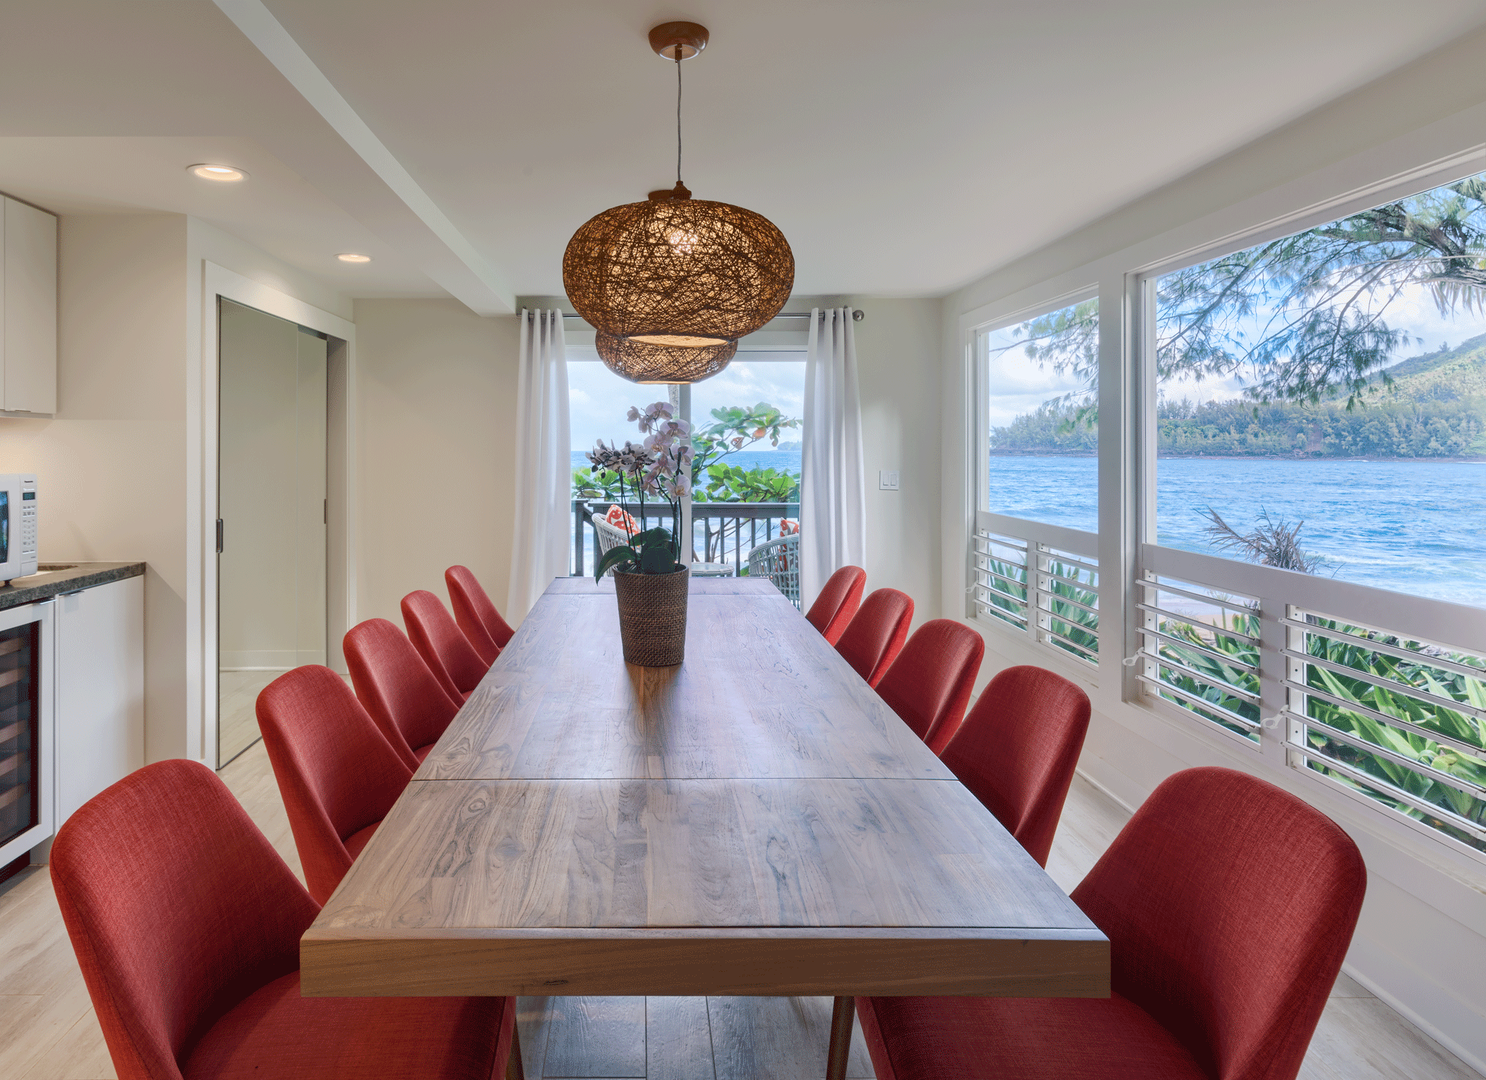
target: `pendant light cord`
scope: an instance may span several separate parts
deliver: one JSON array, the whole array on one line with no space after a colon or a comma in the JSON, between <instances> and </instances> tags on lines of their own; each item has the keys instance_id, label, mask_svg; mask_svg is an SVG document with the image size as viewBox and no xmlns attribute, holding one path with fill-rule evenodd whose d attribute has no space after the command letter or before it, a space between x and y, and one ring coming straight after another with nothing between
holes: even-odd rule
<instances>
[{"instance_id":1,"label":"pendant light cord","mask_svg":"<svg viewBox=\"0 0 1486 1080\"><path fill-rule=\"evenodd\" d=\"M675 63L677 75L677 184L681 185L682 132L681 127L681 100L682 96L681 55L681 46L677 45L675 49Z\"/></svg>"}]
</instances>

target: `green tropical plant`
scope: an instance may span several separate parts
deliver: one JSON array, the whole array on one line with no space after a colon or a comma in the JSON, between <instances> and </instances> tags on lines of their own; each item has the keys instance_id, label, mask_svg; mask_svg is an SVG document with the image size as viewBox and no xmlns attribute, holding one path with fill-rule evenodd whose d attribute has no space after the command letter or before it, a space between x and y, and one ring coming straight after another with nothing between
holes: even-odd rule
<instances>
[{"instance_id":1,"label":"green tropical plant","mask_svg":"<svg viewBox=\"0 0 1486 1080\"><path fill-rule=\"evenodd\" d=\"M572 470L572 497L579 499L600 499L612 502L621 499L621 475L617 472L606 468L579 467Z\"/></svg>"},{"instance_id":2,"label":"green tropical plant","mask_svg":"<svg viewBox=\"0 0 1486 1080\"><path fill-rule=\"evenodd\" d=\"M1161 619L1157 629L1178 641L1161 640L1157 655L1167 663L1158 665L1158 678L1194 699L1213 704L1211 711L1173 694L1168 699L1229 730L1256 741L1258 733L1224 714L1232 714L1258 725L1261 719L1258 705L1231 691L1237 690L1258 698L1261 684L1257 672L1260 656L1256 642L1260 636L1260 616L1234 612L1221 614L1218 624Z\"/></svg>"},{"instance_id":3,"label":"green tropical plant","mask_svg":"<svg viewBox=\"0 0 1486 1080\"><path fill-rule=\"evenodd\" d=\"M782 431L801 427L801 419L785 417L780 410L770 404L761 402L751 407L729 406L711 410L713 424L697 428L692 434L692 478L694 487L701 488L705 477L709 477L712 469L730 454L747 449L766 438L773 447L778 447Z\"/></svg>"},{"instance_id":4,"label":"green tropical plant","mask_svg":"<svg viewBox=\"0 0 1486 1080\"><path fill-rule=\"evenodd\" d=\"M799 475L781 472L772 467L756 467L749 469L720 463L708 466L704 488L699 486L697 490L704 492L708 502L796 502L799 498Z\"/></svg>"},{"instance_id":5,"label":"green tropical plant","mask_svg":"<svg viewBox=\"0 0 1486 1080\"><path fill-rule=\"evenodd\" d=\"M1359 673L1355 678L1315 663L1306 665L1306 684L1337 699L1410 724L1423 731L1388 724L1312 695L1307 698L1307 716L1407 761L1361 749L1316 727L1307 727L1307 743L1327 756L1381 782L1376 788L1312 758L1309 765L1407 815L1486 851L1486 843L1463 829L1387 792L1389 786L1479 825L1486 825L1486 800L1416 767L1480 787L1486 786L1486 746L1479 717L1443 703L1457 701L1468 709L1486 711L1486 668L1480 678L1434 665L1420 646L1341 622L1312 618L1317 629L1307 631L1307 654ZM1368 640L1403 651L1420 653L1417 660L1400 658L1368 647ZM1481 658L1449 653L1445 659L1464 667L1482 667ZM1482 752L1474 755L1429 738L1428 731Z\"/></svg>"},{"instance_id":6,"label":"green tropical plant","mask_svg":"<svg viewBox=\"0 0 1486 1080\"><path fill-rule=\"evenodd\" d=\"M1064 640L1052 639L1048 643L1087 661L1098 654L1098 614L1085 608L1097 608L1098 594L1091 576L1080 568L1053 558L1048 565L1049 582L1047 605L1048 629ZM1020 563L988 558L980 565L992 575L980 602L1014 617L1008 620L1019 626L1027 616L1028 591L1026 567Z\"/></svg>"}]
</instances>

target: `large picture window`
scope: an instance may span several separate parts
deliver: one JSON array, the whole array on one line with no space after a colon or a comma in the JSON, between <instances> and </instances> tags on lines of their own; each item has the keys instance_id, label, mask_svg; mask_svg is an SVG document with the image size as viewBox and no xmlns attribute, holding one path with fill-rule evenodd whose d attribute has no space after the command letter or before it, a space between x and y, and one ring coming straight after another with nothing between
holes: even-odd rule
<instances>
[{"instance_id":1,"label":"large picture window","mask_svg":"<svg viewBox=\"0 0 1486 1080\"><path fill-rule=\"evenodd\" d=\"M693 491L688 503L691 518L693 559L721 573L725 565L735 574L747 573L749 552L798 529L804 373L805 359L790 352L736 360L716 376L688 387L675 388L678 414L692 424L695 459ZM638 515L632 492L622 500L617 476L592 470L586 455L597 439L641 442L636 426L625 418L629 408L669 399L673 388L661 385L637 385L612 374L592 351L573 349L568 357L573 511L571 573L581 575L593 573L598 537L592 521L617 504ZM649 522L672 527L670 519Z\"/></svg>"},{"instance_id":2,"label":"large picture window","mask_svg":"<svg viewBox=\"0 0 1486 1080\"><path fill-rule=\"evenodd\" d=\"M1104 657L1103 671L1124 670L1123 698L1250 751L1257 761L1406 821L1424 836L1486 856L1486 417L1486 176L1472 176L1205 259L1127 279L1133 292L1063 301L1036 317L989 325L975 334L978 422L971 452L977 475L972 577L973 612L983 624L1092 665L1099 664L1100 561L1135 545L1124 626L1105 626L1105 646L1119 640L1123 654ZM1100 364L1118 356L1130 406L1102 444L1096 397ZM1131 313L1117 350L1099 344L1099 301ZM1100 495L1118 501L1128 533L1100 536ZM1099 475L1127 477L1116 492L1099 492ZM1122 276L1104 265L1097 274L1112 287Z\"/></svg>"},{"instance_id":3,"label":"large picture window","mask_svg":"<svg viewBox=\"0 0 1486 1080\"><path fill-rule=\"evenodd\" d=\"M1143 555L1142 677L1150 696L1236 734L1262 751L1271 739L1287 763L1391 808L1435 832L1486 852L1486 666L1468 616L1422 599L1486 608L1486 285L1486 178L1470 177L1154 278L1153 401L1146 404L1156 459L1147 463L1156 526Z\"/></svg>"},{"instance_id":4,"label":"large picture window","mask_svg":"<svg viewBox=\"0 0 1486 1080\"><path fill-rule=\"evenodd\" d=\"M1092 666L1098 661L1098 429L1096 405L1098 365L1098 299L1091 298L1007 325L988 329L978 335L981 476L975 542L976 614L1027 634L1032 640Z\"/></svg>"}]
</instances>

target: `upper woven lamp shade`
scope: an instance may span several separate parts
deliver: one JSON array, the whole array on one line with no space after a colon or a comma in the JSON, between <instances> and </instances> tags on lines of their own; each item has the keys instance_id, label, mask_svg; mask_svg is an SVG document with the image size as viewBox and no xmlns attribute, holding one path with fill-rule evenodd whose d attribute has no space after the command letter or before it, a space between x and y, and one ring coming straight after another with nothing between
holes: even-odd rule
<instances>
[{"instance_id":1,"label":"upper woven lamp shade","mask_svg":"<svg viewBox=\"0 0 1486 1080\"><path fill-rule=\"evenodd\" d=\"M699 382L723 370L737 352L737 342L692 347L661 345L617 337L600 331L595 334L595 346L599 356L611 371L631 381L644 384L674 384Z\"/></svg>"},{"instance_id":2,"label":"upper woven lamp shade","mask_svg":"<svg viewBox=\"0 0 1486 1080\"><path fill-rule=\"evenodd\" d=\"M672 197L621 205L596 215L577 230L567 246L563 261L564 289L573 308L602 334L618 340L603 358L618 373L637 382L691 382L722 369L732 352L683 359L675 350L714 350L762 327L782 309L793 287L794 259L786 238L772 223L757 213L725 203L694 199L680 186ZM688 369L702 372L690 378L674 377ZM661 346L664 351L636 347Z\"/></svg>"}]
</instances>

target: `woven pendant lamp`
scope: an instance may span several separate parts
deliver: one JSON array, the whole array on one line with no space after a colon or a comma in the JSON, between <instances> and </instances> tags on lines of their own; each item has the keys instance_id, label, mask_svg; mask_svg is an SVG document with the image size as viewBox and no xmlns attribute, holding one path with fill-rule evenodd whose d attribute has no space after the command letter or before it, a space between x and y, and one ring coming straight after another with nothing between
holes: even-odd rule
<instances>
[{"instance_id":1,"label":"woven pendant lamp","mask_svg":"<svg viewBox=\"0 0 1486 1080\"><path fill-rule=\"evenodd\" d=\"M595 336L596 350L607 367L620 376L639 383L677 384L698 382L722 371L737 352L737 341L697 346L681 346L650 343L619 337L598 330Z\"/></svg>"},{"instance_id":2,"label":"woven pendant lamp","mask_svg":"<svg viewBox=\"0 0 1486 1080\"><path fill-rule=\"evenodd\" d=\"M646 201L616 206L591 218L572 236L563 258L563 283L572 308L597 330L596 347L607 366L621 376L639 383L688 383L702 380L722 370L735 353L738 339L761 328L781 310L793 289L794 259L787 241L778 228L760 214L730 204L694 199L680 180L680 61L701 52L708 40L708 31L695 23L665 23L649 32L656 53L676 63L678 80L678 178L674 189L651 192Z\"/></svg>"}]
</instances>

